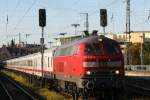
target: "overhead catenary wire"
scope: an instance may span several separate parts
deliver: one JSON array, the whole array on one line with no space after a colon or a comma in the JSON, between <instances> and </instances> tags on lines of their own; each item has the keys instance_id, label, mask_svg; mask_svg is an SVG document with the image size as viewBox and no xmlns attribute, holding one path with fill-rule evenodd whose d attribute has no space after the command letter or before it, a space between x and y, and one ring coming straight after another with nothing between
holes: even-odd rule
<instances>
[{"instance_id":1,"label":"overhead catenary wire","mask_svg":"<svg viewBox=\"0 0 150 100\"><path fill-rule=\"evenodd\" d=\"M9 15L7 10L7 15L6 22L7 20L6 25L6 33L8 29L9 19L9 18L13 18L12 17L13 12L17 11L16 10L19 6L21 2L21 0L18 0L15 7L13 11L10 15Z\"/></svg>"},{"instance_id":2,"label":"overhead catenary wire","mask_svg":"<svg viewBox=\"0 0 150 100\"><path fill-rule=\"evenodd\" d=\"M6 13L6 33L7 35L8 23L8 0L6 2L6 10L7 8Z\"/></svg>"},{"instance_id":3,"label":"overhead catenary wire","mask_svg":"<svg viewBox=\"0 0 150 100\"><path fill-rule=\"evenodd\" d=\"M23 20L28 13L36 3L38 0L34 0L30 7L28 8L24 14L19 20L13 29L12 33L13 32L14 32Z\"/></svg>"},{"instance_id":4,"label":"overhead catenary wire","mask_svg":"<svg viewBox=\"0 0 150 100\"><path fill-rule=\"evenodd\" d=\"M79 3L80 1L81 0L77 0L71 5L75 5Z\"/></svg>"},{"instance_id":5,"label":"overhead catenary wire","mask_svg":"<svg viewBox=\"0 0 150 100\"><path fill-rule=\"evenodd\" d=\"M146 10L145 7L145 4L143 7L143 11L141 11L145 13L145 11L148 13L146 15L142 14L143 18L141 22L138 22L131 26L140 26L145 24L149 22L150 18L150 10ZM136 15L131 15L134 16L138 16ZM145 0L144 3L146 4Z\"/></svg>"},{"instance_id":6,"label":"overhead catenary wire","mask_svg":"<svg viewBox=\"0 0 150 100\"><path fill-rule=\"evenodd\" d=\"M101 8L108 8L117 3L118 3L119 0L113 0L113 1L106 5ZM89 14L92 15L97 12L99 11L99 9L91 13Z\"/></svg>"},{"instance_id":7,"label":"overhead catenary wire","mask_svg":"<svg viewBox=\"0 0 150 100\"><path fill-rule=\"evenodd\" d=\"M13 12L8 16L11 18L13 13L15 12L21 3L22 0L18 0L13 10Z\"/></svg>"}]
</instances>

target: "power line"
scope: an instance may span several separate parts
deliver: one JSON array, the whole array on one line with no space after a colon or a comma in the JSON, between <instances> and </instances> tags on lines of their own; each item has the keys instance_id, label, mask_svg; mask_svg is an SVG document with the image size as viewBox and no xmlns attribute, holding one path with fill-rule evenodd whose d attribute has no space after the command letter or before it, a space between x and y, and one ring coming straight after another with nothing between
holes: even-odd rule
<instances>
[{"instance_id":1,"label":"power line","mask_svg":"<svg viewBox=\"0 0 150 100\"><path fill-rule=\"evenodd\" d=\"M113 0L113 1L109 3L109 4L104 6L103 8L108 8L117 3L119 0ZM95 13L99 11L99 9L91 13L90 14L90 15L94 15L92 14Z\"/></svg>"},{"instance_id":2,"label":"power line","mask_svg":"<svg viewBox=\"0 0 150 100\"><path fill-rule=\"evenodd\" d=\"M18 0L18 1L14 9L15 11L17 9L21 2L21 0Z\"/></svg>"},{"instance_id":3,"label":"power line","mask_svg":"<svg viewBox=\"0 0 150 100\"><path fill-rule=\"evenodd\" d=\"M6 32L7 32L9 20L9 16L11 19L12 17L13 12L15 12L18 6L20 5L21 1L22 0L18 0L15 7L13 11L10 15L9 15L7 10L7 17L6 22L7 20L6 25Z\"/></svg>"},{"instance_id":4,"label":"power line","mask_svg":"<svg viewBox=\"0 0 150 100\"><path fill-rule=\"evenodd\" d=\"M23 20L27 14L36 3L38 0L34 0L30 7L28 8L24 14L19 20L16 25L13 29L13 31L16 30L18 26Z\"/></svg>"},{"instance_id":5,"label":"power line","mask_svg":"<svg viewBox=\"0 0 150 100\"><path fill-rule=\"evenodd\" d=\"M150 20L150 10L143 10L148 12L149 13L145 16L146 15L141 15L144 16L142 21L138 23L136 23L133 25L131 26L136 26L145 24L146 23ZM136 14L136 16L137 16L137 15Z\"/></svg>"},{"instance_id":6,"label":"power line","mask_svg":"<svg viewBox=\"0 0 150 100\"><path fill-rule=\"evenodd\" d=\"M81 1L80 0L76 0L72 5L72 6L77 4Z\"/></svg>"},{"instance_id":7,"label":"power line","mask_svg":"<svg viewBox=\"0 0 150 100\"><path fill-rule=\"evenodd\" d=\"M19 6L22 0L18 0L16 4L12 13L10 16L11 19L13 13L13 11L14 13Z\"/></svg>"},{"instance_id":8,"label":"power line","mask_svg":"<svg viewBox=\"0 0 150 100\"><path fill-rule=\"evenodd\" d=\"M106 8L110 7L115 4L120 0L113 0L111 3L103 7Z\"/></svg>"}]
</instances>

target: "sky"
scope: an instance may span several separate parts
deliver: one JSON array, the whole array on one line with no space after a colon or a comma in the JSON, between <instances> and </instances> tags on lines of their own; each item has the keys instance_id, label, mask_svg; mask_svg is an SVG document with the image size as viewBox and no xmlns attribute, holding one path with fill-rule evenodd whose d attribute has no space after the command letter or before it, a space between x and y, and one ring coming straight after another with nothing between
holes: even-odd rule
<instances>
[{"instance_id":1,"label":"sky","mask_svg":"<svg viewBox=\"0 0 150 100\"><path fill-rule=\"evenodd\" d=\"M89 29L90 33L93 30L98 30L99 32L103 32L102 28L100 25L99 10L102 9L107 9L108 19L108 25L106 28L106 32L112 32L116 34L120 33L125 32L126 14L126 0L0 0L0 46L4 44L6 44L12 40L10 39L14 39L17 44L19 40L19 33L21 33L21 41L31 43L40 43L41 31L41 27L39 27L39 16L38 11L42 8L46 9L46 14L47 20L46 27L44 27L44 31L45 43L48 44L48 42L53 41L55 37L60 37L59 33L67 33L67 35L74 35L74 27L71 26L71 24L81 24L79 25L81 26L77 27L78 34L81 34L81 31L85 30L85 16L80 14L81 13L88 13L89 15ZM150 25L150 0L131 0L131 30L136 31L150 31L149 27ZM30 34L31 35L26 37L26 34Z\"/></svg>"}]
</instances>

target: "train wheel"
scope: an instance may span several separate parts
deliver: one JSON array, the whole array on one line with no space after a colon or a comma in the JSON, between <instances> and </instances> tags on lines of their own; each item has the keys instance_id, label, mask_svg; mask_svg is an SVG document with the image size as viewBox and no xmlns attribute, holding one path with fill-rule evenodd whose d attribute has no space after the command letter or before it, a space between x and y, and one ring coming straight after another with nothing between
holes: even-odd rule
<instances>
[{"instance_id":1,"label":"train wheel","mask_svg":"<svg viewBox=\"0 0 150 100\"><path fill-rule=\"evenodd\" d=\"M79 96L77 92L75 92L71 95L73 96L73 100L78 100L78 96Z\"/></svg>"},{"instance_id":2,"label":"train wheel","mask_svg":"<svg viewBox=\"0 0 150 100\"><path fill-rule=\"evenodd\" d=\"M83 89L83 95L82 99L85 100L89 100L89 96L88 89L84 88L86 89Z\"/></svg>"},{"instance_id":3,"label":"train wheel","mask_svg":"<svg viewBox=\"0 0 150 100\"><path fill-rule=\"evenodd\" d=\"M78 100L79 94L78 88L77 88L76 84L73 84L73 88L72 92L73 100Z\"/></svg>"}]
</instances>

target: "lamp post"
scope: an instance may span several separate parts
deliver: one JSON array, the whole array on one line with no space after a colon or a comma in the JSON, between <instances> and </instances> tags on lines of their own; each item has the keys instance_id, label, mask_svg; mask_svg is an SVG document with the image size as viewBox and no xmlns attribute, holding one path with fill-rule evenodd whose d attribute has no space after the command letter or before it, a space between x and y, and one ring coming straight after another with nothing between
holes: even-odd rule
<instances>
[{"instance_id":1,"label":"lamp post","mask_svg":"<svg viewBox=\"0 0 150 100\"><path fill-rule=\"evenodd\" d=\"M141 64L141 68L143 64L143 44L144 40L143 37L144 39L143 35L144 33L140 36L141 38L141 47L140 54Z\"/></svg>"},{"instance_id":2,"label":"lamp post","mask_svg":"<svg viewBox=\"0 0 150 100\"><path fill-rule=\"evenodd\" d=\"M52 47L52 43L54 42L49 41L51 42L48 42L50 46L50 49Z\"/></svg>"},{"instance_id":3,"label":"lamp post","mask_svg":"<svg viewBox=\"0 0 150 100\"><path fill-rule=\"evenodd\" d=\"M64 36L68 33L60 33L59 35L63 36L61 37L63 38L60 38L61 45L65 43L64 39L65 41Z\"/></svg>"},{"instance_id":4,"label":"lamp post","mask_svg":"<svg viewBox=\"0 0 150 100\"><path fill-rule=\"evenodd\" d=\"M89 32L89 24L88 17L88 13L79 13L86 16L86 31Z\"/></svg>"},{"instance_id":5,"label":"lamp post","mask_svg":"<svg viewBox=\"0 0 150 100\"><path fill-rule=\"evenodd\" d=\"M63 36L63 37L68 33L60 33L59 35Z\"/></svg>"},{"instance_id":6,"label":"lamp post","mask_svg":"<svg viewBox=\"0 0 150 100\"><path fill-rule=\"evenodd\" d=\"M27 37L31 36L29 35L31 34L25 34L26 36L26 47L27 45Z\"/></svg>"},{"instance_id":7,"label":"lamp post","mask_svg":"<svg viewBox=\"0 0 150 100\"><path fill-rule=\"evenodd\" d=\"M76 30L79 25L80 27L80 24L71 24L71 27L72 25L75 29L75 35L77 35L77 30Z\"/></svg>"}]
</instances>

